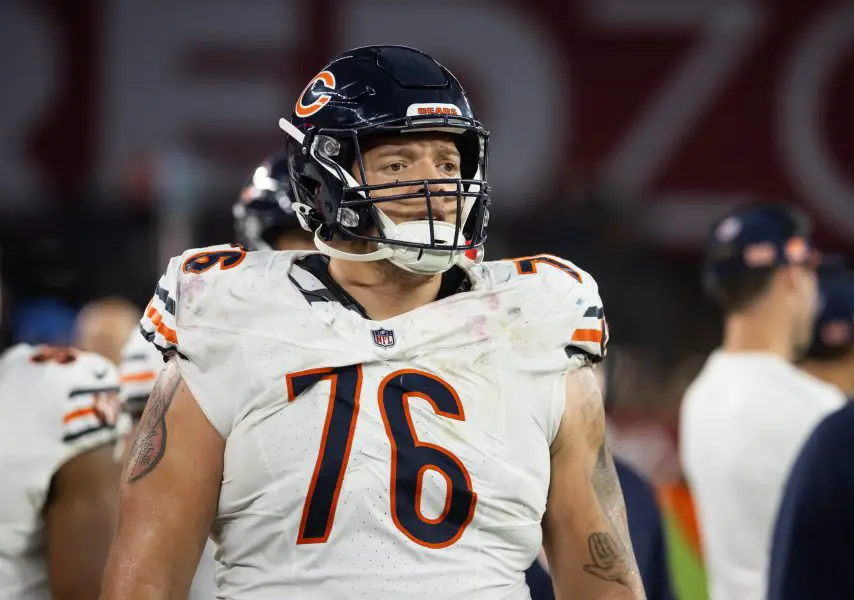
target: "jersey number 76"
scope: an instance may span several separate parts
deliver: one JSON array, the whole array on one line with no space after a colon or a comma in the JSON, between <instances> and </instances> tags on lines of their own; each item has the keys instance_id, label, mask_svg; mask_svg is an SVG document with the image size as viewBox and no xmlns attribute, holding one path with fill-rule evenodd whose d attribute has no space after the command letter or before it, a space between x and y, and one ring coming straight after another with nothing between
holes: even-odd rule
<instances>
[{"instance_id":1,"label":"jersey number 76","mask_svg":"<svg viewBox=\"0 0 854 600\"><path fill-rule=\"evenodd\" d=\"M414 542L429 548L443 548L457 542L473 517L477 500L469 474L460 460L448 450L436 445L418 440L409 409L408 398L418 397L428 401L437 415L456 420L465 420L464 410L456 391L448 384L435 376L421 371L407 369L393 372L384 378L377 389L380 412L391 446L391 467L390 480L391 516L398 529ZM329 380L331 392L318 457L304 506L297 544L325 543L329 537L348 459L360 404L362 369L357 365L348 367L315 369L287 375L288 398L292 402L303 392L321 380ZM434 518L425 517L420 510L422 482L426 470L437 472L445 479L447 486L445 505L441 514Z\"/></svg>"}]
</instances>

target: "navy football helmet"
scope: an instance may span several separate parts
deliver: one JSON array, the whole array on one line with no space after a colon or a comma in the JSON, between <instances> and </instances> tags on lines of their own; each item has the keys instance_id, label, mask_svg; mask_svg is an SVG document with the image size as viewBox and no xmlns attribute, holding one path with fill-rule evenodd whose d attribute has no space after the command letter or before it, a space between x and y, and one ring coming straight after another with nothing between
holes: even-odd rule
<instances>
[{"instance_id":1,"label":"navy football helmet","mask_svg":"<svg viewBox=\"0 0 854 600\"><path fill-rule=\"evenodd\" d=\"M296 211L304 228L315 233L315 245L327 255L352 260L368 261L386 259L406 270L419 273L438 273L481 253L486 237L490 200L487 179L488 133L479 121L462 86L446 68L419 50L400 46L369 46L348 51L333 60L311 80L298 99L290 120L280 119L280 126L289 136L287 151ZM362 182L366 181L361 145L370 136L405 135L409 133L434 131L453 134L462 160L460 178L404 181L380 185L359 184L350 171L357 164ZM383 201L422 198L427 206L427 219L396 224L381 210ZM433 218L430 197L451 197L457 201L456 222L448 223ZM378 250L365 254L346 253L325 243L335 238L376 242ZM436 185L454 183L455 189L436 192ZM376 196L379 190L393 195ZM415 194L406 189L417 187Z\"/></svg>"},{"instance_id":2,"label":"navy football helmet","mask_svg":"<svg viewBox=\"0 0 854 600\"><path fill-rule=\"evenodd\" d=\"M237 200L232 209L236 234L240 243L251 250L266 250L275 249L277 240L283 233L301 229L292 201L292 188L285 155L279 154L268 158L256 168L243 187Z\"/></svg>"}]
</instances>

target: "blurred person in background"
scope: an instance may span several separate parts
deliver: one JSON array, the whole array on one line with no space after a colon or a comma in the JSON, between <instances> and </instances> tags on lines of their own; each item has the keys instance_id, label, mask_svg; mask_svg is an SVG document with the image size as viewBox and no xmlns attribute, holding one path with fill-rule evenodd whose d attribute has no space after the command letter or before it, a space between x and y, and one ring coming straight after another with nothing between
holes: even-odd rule
<instances>
[{"instance_id":1,"label":"blurred person in background","mask_svg":"<svg viewBox=\"0 0 854 600\"><path fill-rule=\"evenodd\" d=\"M290 120L279 121L289 138L288 157L301 224L314 234L318 253L246 251L231 245L190 251L171 261L141 326L169 360L150 397L122 484L119 526L105 580L105 598L176 597L185 594L208 531L217 540L218 596L249 600L297 593L305 598L382 597L529 597L522 572L534 559L545 531L556 584L564 597L644 598L625 523L625 512L604 430L604 408L591 366L603 357L607 343L596 283L590 275L553 256L475 265L474 260L484 241L489 200L486 176L487 137L456 78L430 57L408 47L376 46L353 50L332 61L302 92Z\"/></svg>"},{"instance_id":2,"label":"blurred person in background","mask_svg":"<svg viewBox=\"0 0 854 600\"><path fill-rule=\"evenodd\" d=\"M255 169L242 189L232 210L236 238L250 250L296 250L313 248L311 235L302 229L292 206L290 178L285 155L271 156ZM128 445L135 438L140 420L157 378L165 365L163 357L159 350L147 341L138 328L139 315L135 314L133 331L123 347L120 368L121 391L120 396L125 414L131 419L132 427L126 438ZM190 589L189 600L203 600L215 597L213 542L208 539Z\"/></svg>"},{"instance_id":3,"label":"blurred person in background","mask_svg":"<svg viewBox=\"0 0 854 600\"><path fill-rule=\"evenodd\" d=\"M93 600L99 596L101 580L116 517L116 482L120 468L113 455L118 434L115 425L118 415L118 376L115 366L102 356L69 348L17 344L0 354L0 472L4 473L0 506L0 596L5 600Z\"/></svg>"},{"instance_id":4,"label":"blurred person in background","mask_svg":"<svg viewBox=\"0 0 854 600\"><path fill-rule=\"evenodd\" d=\"M839 390L805 373L792 364L809 348L818 302L816 255L811 244L811 226L806 216L789 206L762 202L734 210L714 225L708 242L705 286L725 314L723 345L709 357L703 369L686 393L680 415L680 457L697 508L712 600L765 600L770 546L774 520L789 470L808 435L822 418L843 405L845 398Z\"/></svg>"},{"instance_id":5,"label":"blurred person in background","mask_svg":"<svg viewBox=\"0 0 854 600\"><path fill-rule=\"evenodd\" d=\"M852 321L852 285L854 285L854 276L851 271L841 266L829 266L820 270L820 291L819 302L820 310L814 329L812 345L798 366L816 378L837 388L848 398L854 397L854 355L852 351L851 329Z\"/></svg>"},{"instance_id":6,"label":"blurred person in background","mask_svg":"<svg viewBox=\"0 0 854 600\"><path fill-rule=\"evenodd\" d=\"M616 456L614 462L626 505L629 532L646 594L647 600L673 600L668 563L668 556L661 514L654 489L641 474ZM613 348L609 348L608 356L595 371L603 396L606 413L610 413L614 406L616 382L620 376L621 353ZM526 579L530 589L532 600L554 600L555 596L545 555L542 551L526 573Z\"/></svg>"},{"instance_id":7,"label":"blurred person in background","mask_svg":"<svg viewBox=\"0 0 854 600\"><path fill-rule=\"evenodd\" d=\"M237 241L250 250L311 250L315 249L311 234L302 228L296 214L292 198L292 190L286 155L281 153L269 157L253 171L242 189L232 210Z\"/></svg>"},{"instance_id":8,"label":"blurred person in background","mask_svg":"<svg viewBox=\"0 0 854 600\"><path fill-rule=\"evenodd\" d=\"M823 274L821 281L822 310L817 323L814 342L804 365L810 372L841 389L849 398L849 402L818 425L806 443L791 472L778 515L773 541L768 600L810 600L820 598L854 598L854 512L854 405L850 401L854 396L854 272L835 271Z\"/></svg>"},{"instance_id":9,"label":"blurred person in background","mask_svg":"<svg viewBox=\"0 0 854 600\"><path fill-rule=\"evenodd\" d=\"M74 327L73 345L79 349L96 353L107 358L117 365L121 362L122 348L129 332L138 330L139 308L128 300L120 297L105 297L90 302L81 309L77 316Z\"/></svg>"}]
</instances>

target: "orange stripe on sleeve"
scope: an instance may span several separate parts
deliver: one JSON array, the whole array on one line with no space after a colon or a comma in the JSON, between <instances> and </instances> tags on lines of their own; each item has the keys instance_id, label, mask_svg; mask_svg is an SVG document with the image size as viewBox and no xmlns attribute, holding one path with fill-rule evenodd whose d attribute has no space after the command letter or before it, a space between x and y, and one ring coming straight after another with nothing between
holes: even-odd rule
<instances>
[{"instance_id":1,"label":"orange stripe on sleeve","mask_svg":"<svg viewBox=\"0 0 854 600\"><path fill-rule=\"evenodd\" d=\"M65 415L64 419L64 423L68 423L73 420L77 418L89 415L97 415L96 410L92 407L88 407L75 410Z\"/></svg>"},{"instance_id":2,"label":"orange stripe on sleeve","mask_svg":"<svg viewBox=\"0 0 854 600\"><path fill-rule=\"evenodd\" d=\"M152 306L150 306L145 316L147 316L155 327L157 332L161 334L167 341L175 345L178 345L177 333L175 330L168 327L162 321L163 319L161 314Z\"/></svg>"},{"instance_id":3,"label":"orange stripe on sleeve","mask_svg":"<svg viewBox=\"0 0 854 600\"><path fill-rule=\"evenodd\" d=\"M157 377L157 372L153 371L144 371L146 372L131 373L120 376L120 383L145 382L155 380Z\"/></svg>"},{"instance_id":4,"label":"orange stripe on sleeve","mask_svg":"<svg viewBox=\"0 0 854 600\"><path fill-rule=\"evenodd\" d=\"M578 329L573 333L572 340L574 342L584 342L601 343L604 335L600 329Z\"/></svg>"}]
</instances>

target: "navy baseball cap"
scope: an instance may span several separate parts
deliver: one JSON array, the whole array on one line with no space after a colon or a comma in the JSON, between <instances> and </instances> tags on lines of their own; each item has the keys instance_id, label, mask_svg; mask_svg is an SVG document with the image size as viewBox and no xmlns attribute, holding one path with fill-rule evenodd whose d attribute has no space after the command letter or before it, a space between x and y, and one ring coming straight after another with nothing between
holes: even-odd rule
<instances>
[{"instance_id":1,"label":"navy baseball cap","mask_svg":"<svg viewBox=\"0 0 854 600\"><path fill-rule=\"evenodd\" d=\"M729 277L754 269L792 265L819 266L820 256L813 246L811 238L812 233L810 220L805 213L793 207L775 203L757 203L740 207L727 214L713 225L706 246L705 282L708 289L714 289L719 282Z\"/></svg>"},{"instance_id":2,"label":"navy baseball cap","mask_svg":"<svg viewBox=\"0 0 854 600\"><path fill-rule=\"evenodd\" d=\"M808 359L827 360L838 358L846 354L854 348L854 272L836 268L820 272L819 286L820 294L820 309L815 323L813 342L806 356Z\"/></svg>"}]
</instances>

